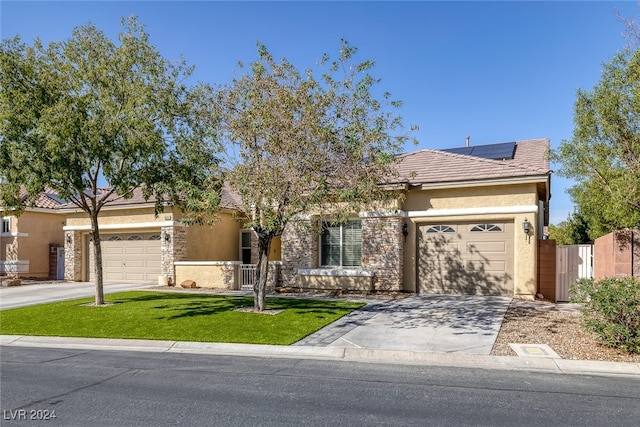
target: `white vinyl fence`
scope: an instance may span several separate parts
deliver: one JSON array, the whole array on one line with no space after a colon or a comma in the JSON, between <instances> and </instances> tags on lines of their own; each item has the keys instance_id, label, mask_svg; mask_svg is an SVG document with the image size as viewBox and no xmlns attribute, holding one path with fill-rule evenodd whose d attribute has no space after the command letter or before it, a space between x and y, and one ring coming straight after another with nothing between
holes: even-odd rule
<instances>
[{"instance_id":1,"label":"white vinyl fence","mask_svg":"<svg viewBox=\"0 0 640 427\"><path fill-rule=\"evenodd\" d=\"M585 244L587 245L558 245L556 249L556 301L570 301L569 287L576 281L582 278L593 278L593 245Z\"/></svg>"}]
</instances>

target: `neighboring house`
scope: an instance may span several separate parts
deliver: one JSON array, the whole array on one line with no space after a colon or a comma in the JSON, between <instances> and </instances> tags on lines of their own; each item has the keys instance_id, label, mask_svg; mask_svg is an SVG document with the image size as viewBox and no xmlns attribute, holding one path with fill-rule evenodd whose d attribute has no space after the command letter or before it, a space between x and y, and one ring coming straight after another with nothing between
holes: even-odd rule
<instances>
[{"instance_id":1,"label":"neighboring house","mask_svg":"<svg viewBox=\"0 0 640 427\"><path fill-rule=\"evenodd\" d=\"M39 195L34 207L26 208L21 215L16 216L13 210L0 208L1 227L0 232L0 275L14 275L20 277L32 277L56 279L62 279L64 275L63 250L63 232L64 218L57 214L56 208L62 205L55 192L48 191Z\"/></svg>"},{"instance_id":2,"label":"neighboring house","mask_svg":"<svg viewBox=\"0 0 640 427\"><path fill-rule=\"evenodd\" d=\"M394 183L399 195L397 202L383 210L355 213L352 220L342 225L323 223L311 216L289 223L282 238L282 275L284 285L321 289L343 288L348 289L401 291L428 293L503 295L533 298L537 290L537 240L543 238L543 228L548 225L551 172L548 161L549 139L536 139L507 143L465 147L445 150L421 150L399 156L398 175Z\"/></svg>"},{"instance_id":3,"label":"neighboring house","mask_svg":"<svg viewBox=\"0 0 640 427\"><path fill-rule=\"evenodd\" d=\"M157 282L163 276L170 282L179 284L184 279L194 279L199 286L214 287L237 287L237 279L234 274L238 264L249 264L256 259L253 232L241 228L245 218L239 208L239 199L226 185L223 189L218 220L211 225L197 225L187 226L180 222L182 215L178 208L166 207L164 212L155 216L153 200L145 201L140 190L135 191L132 198L115 200L103 207L99 215L99 226L101 239L103 276L105 282ZM94 267L93 244L90 237L90 219L85 212L68 203L59 210L66 216L65 236L66 278L73 281L94 281ZM279 260L279 245L274 245L272 257Z\"/></svg>"}]
</instances>

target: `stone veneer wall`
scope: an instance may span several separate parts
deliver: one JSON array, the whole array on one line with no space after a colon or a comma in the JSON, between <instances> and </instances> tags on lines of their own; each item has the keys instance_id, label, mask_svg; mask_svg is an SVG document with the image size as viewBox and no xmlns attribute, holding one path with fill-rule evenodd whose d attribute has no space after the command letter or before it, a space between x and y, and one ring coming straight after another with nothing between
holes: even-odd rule
<instances>
[{"instance_id":1,"label":"stone veneer wall","mask_svg":"<svg viewBox=\"0 0 640 427\"><path fill-rule=\"evenodd\" d=\"M82 233L79 231L65 231L64 244L65 266L65 280L72 281L82 281ZM88 256L92 256L90 253Z\"/></svg>"},{"instance_id":2,"label":"stone veneer wall","mask_svg":"<svg viewBox=\"0 0 640 427\"><path fill-rule=\"evenodd\" d=\"M404 237L401 231L405 220L400 217L363 217L362 222L362 269L373 271L373 290L398 291L403 290Z\"/></svg>"},{"instance_id":3,"label":"stone veneer wall","mask_svg":"<svg viewBox=\"0 0 640 427\"><path fill-rule=\"evenodd\" d=\"M161 274L168 276L169 283L175 283L175 268L173 263L177 261L183 261L187 260L187 227L185 226L174 225L161 228L161 250L162 254L161 269Z\"/></svg>"},{"instance_id":4,"label":"stone veneer wall","mask_svg":"<svg viewBox=\"0 0 640 427\"><path fill-rule=\"evenodd\" d=\"M316 222L309 220L300 220L296 221L290 221L286 226L283 234L281 238L282 250L282 263L281 268L282 286L298 286L297 277L297 270L303 268L313 268L318 267L319 249L319 239Z\"/></svg>"},{"instance_id":5,"label":"stone veneer wall","mask_svg":"<svg viewBox=\"0 0 640 427\"><path fill-rule=\"evenodd\" d=\"M405 220L401 217L362 217L362 265L360 269L373 272L373 290L398 291L403 290L404 237L401 230ZM319 257L319 237L317 226L314 221L305 220L289 222L282 237L282 280L284 286L299 286L297 279L297 269L310 269L318 267Z\"/></svg>"},{"instance_id":6,"label":"stone veneer wall","mask_svg":"<svg viewBox=\"0 0 640 427\"><path fill-rule=\"evenodd\" d=\"M282 285L282 261L270 261L269 266L267 282L267 288L273 288L278 287Z\"/></svg>"}]
</instances>

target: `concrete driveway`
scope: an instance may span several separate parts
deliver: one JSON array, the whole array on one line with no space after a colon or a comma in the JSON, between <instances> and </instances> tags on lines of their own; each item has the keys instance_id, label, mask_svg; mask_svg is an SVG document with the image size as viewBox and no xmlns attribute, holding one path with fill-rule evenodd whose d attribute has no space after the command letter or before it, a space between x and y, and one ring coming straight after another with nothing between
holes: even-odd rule
<instances>
[{"instance_id":1,"label":"concrete driveway","mask_svg":"<svg viewBox=\"0 0 640 427\"><path fill-rule=\"evenodd\" d=\"M511 298L490 296L424 295L414 295L401 300L380 302L368 305L348 315L297 343L296 345L328 346L420 351L473 354L490 354Z\"/></svg>"},{"instance_id":2,"label":"concrete driveway","mask_svg":"<svg viewBox=\"0 0 640 427\"><path fill-rule=\"evenodd\" d=\"M42 284L37 283L14 287L0 287L0 310L44 303L56 301L67 300L91 296L95 295L95 285L90 282L61 282ZM153 286L158 284L104 283L103 290L105 294L148 287Z\"/></svg>"}]
</instances>

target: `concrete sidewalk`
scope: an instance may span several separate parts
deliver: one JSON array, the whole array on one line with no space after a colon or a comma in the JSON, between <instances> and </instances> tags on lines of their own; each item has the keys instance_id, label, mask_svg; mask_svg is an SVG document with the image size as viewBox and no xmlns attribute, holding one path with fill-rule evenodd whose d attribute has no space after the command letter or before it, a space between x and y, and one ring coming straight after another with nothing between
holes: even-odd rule
<instances>
[{"instance_id":1,"label":"concrete sidewalk","mask_svg":"<svg viewBox=\"0 0 640 427\"><path fill-rule=\"evenodd\" d=\"M640 379L640 363L630 363L572 360L548 358L500 356L391 350L364 348L336 347L286 346L240 344L113 339L43 337L0 335L0 345L5 346L37 347L71 349L135 351L219 355L247 357L310 359L356 362L468 368L510 370L546 373L592 375L623 376L632 377Z\"/></svg>"}]
</instances>

